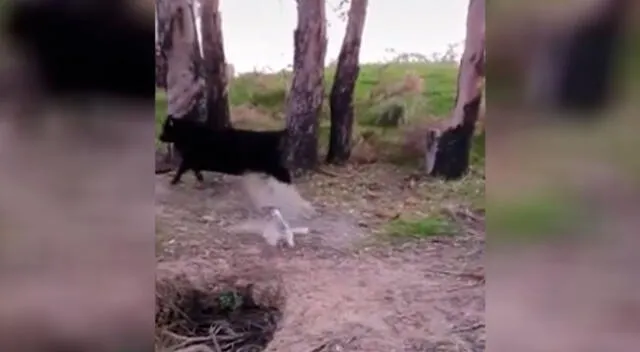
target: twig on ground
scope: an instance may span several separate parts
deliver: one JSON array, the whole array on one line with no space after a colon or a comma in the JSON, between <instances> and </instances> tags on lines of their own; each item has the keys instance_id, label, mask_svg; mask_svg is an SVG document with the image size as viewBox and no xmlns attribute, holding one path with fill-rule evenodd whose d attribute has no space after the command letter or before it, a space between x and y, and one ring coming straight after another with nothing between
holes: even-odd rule
<instances>
[{"instance_id":1,"label":"twig on ground","mask_svg":"<svg viewBox=\"0 0 640 352\"><path fill-rule=\"evenodd\" d=\"M340 177L341 175L325 169L323 168L318 167L315 171L321 174L323 174L332 177Z\"/></svg>"},{"instance_id":2,"label":"twig on ground","mask_svg":"<svg viewBox=\"0 0 640 352\"><path fill-rule=\"evenodd\" d=\"M466 278L484 282L485 281L485 277L484 273L475 272L455 272L444 270L425 269L426 271L438 274L442 274L459 277L464 278Z\"/></svg>"},{"instance_id":3,"label":"twig on ground","mask_svg":"<svg viewBox=\"0 0 640 352\"><path fill-rule=\"evenodd\" d=\"M448 206L443 209L444 213L445 212L450 216L455 219L462 220L470 220L477 223L483 221L483 219L475 214L467 208L458 206Z\"/></svg>"},{"instance_id":4,"label":"twig on ground","mask_svg":"<svg viewBox=\"0 0 640 352\"><path fill-rule=\"evenodd\" d=\"M310 351L311 352L320 352L324 349L326 348L329 343L327 342L326 342L322 344Z\"/></svg>"},{"instance_id":5,"label":"twig on ground","mask_svg":"<svg viewBox=\"0 0 640 352\"><path fill-rule=\"evenodd\" d=\"M468 233L475 237L480 238L483 236L481 232L476 230L469 226L464 226L463 231L464 229L464 232Z\"/></svg>"},{"instance_id":6,"label":"twig on ground","mask_svg":"<svg viewBox=\"0 0 640 352\"><path fill-rule=\"evenodd\" d=\"M462 285L446 290L447 293L451 293L462 290L467 289L477 288L483 286L484 283L483 282L479 282L481 283L477 283L468 285Z\"/></svg>"},{"instance_id":7,"label":"twig on ground","mask_svg":"<svg viewBox=\"0 0 640 352\"><path fill-rule=\"evenodd\" d=\"M179 351L183 349L189 345L198 344L211 341L211 336L199 337L190 337L177 334L168 330L164 330L162 333L169 336L174 339L181 342L171 348L172 350Z\"/></svg>"},{"instance_id":8,"label":"twig on ground","mask_svg":"<svg viewBox=\"0 0 640 352\"><path fill-rule=\"evenodd\" d=\"M474 331L486 327L485 323L478 323L468 327L464 328L460 328L452 330L453 333L462 333Z\"/></svg>"},{"instance_id":9,"label":"twig on ground","mask_svg":"<svg viewBox=\"0 0 640 352\"><path fill-rule=\"evenodd\" d=\"M329 347L331 347L331 350L342 350L344 346L346 346L350 344L356 340L358 336L352 336L346 341L343 342L345 343L340 343L340 340L336 339L332 339L332 340L324 343L316 347L312 350L309 352L320 352L326 349L329 350Z\"/></svg>"},{"instance_id":10,"label":"twig on ground","mask_svg":"<svg viewBox=\"0 0 640 352\"><path fill-rule=\"evenodd\" d=\"M217 329L213 328L215 329L210 329L210 331L211 341L214 346L215 350L216 348L215 352L221 352L223 351L218 341L217 335L218 329Z\"/></svg>"},{"instance_id":11,"label":"twig on ground","mask_svg":"<svg viewBox=\"0 0 640 352\"><path fill-rule=\"evenodd\" d=\"M228 320L216 320L209 322L210 326L205 336L187 336L165 329L160 333L168 337L177 344L167 349L172 352L244 352L260 351L263 346L263 335L269 333L275 329L273 325L267 317L262 313L247 313L250 314L237 322L236 319ZM188 335L195 335L199 333L193 332Z\"/></svg>"}]
</instances>

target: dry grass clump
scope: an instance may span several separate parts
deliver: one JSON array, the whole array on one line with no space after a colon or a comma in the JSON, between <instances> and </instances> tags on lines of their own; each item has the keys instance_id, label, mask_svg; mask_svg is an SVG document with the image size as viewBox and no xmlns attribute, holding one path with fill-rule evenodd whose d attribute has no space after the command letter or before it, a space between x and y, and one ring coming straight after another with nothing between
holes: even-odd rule
<instances>
[{"instance_id":1,"label":"dry grass clump","mask_svg":"<svg viewBox=\"0 0 640 352\"><path fill-rule=\"evenodd\" d=\"M369 164L377 162L379 159L379 152L376 146L378 139L374 131L364 131L355 135L353 146L351 153L351 162L355 164Z\"/></svg>"},{"instance_id":2,"label":"dry grass clump","mask_svg":"<svg viewBox=\"0 0 640 352\"><path fill-rule=\"evenodd\" d=\"M417 124L405 128L401 131L402 137L401 136L402 153L408 158L420 158L424 157L426 146L426 140L429 129L438 126L438 122L431 121L428 122Z\"/></svg>"},{"instance_id":3,"label":"dry grass clump","mask_svg":"<svg viewBox=\"0 0 640 352\"><path fill-rule=\"evenodd\" d=\"M424 93L424 79L418 74L414 72L408 72L403 78L403 92L407 94L414 95L420 95Z\"/></svg>"},{"instance_id":4,"label":"dry grass clump","mask_svg":"<svg viewBox=\"0 0 640 352\"><path fill-rule=\"evenodd\" d=\"M257 107L253 107L247 104L236 106L231 108L231 120L234 126L238 128L244 128L256 130L269 130L282 128L283 123L275 119L269 112Z\"/></svg>"},{"instance_id":5,"label":"dry grass clump","mask_svg":"<svg viewBox=\"0 0 640 352\"><path fill-rule=\"evenodd\" d=\"M372 87L369 97L371 101L379 101L400 96L414 96L421 95L424 91L424 80L421 76L414 72L407 72L400 78L393 77L385 79L381 78L376 85Z\"/></svg>"},{"instance_id":6,"label":"dry grass clump","mask_svg":"<svg viewBox=\"0 0 640 352\"><path fill-rule=\"evenodd\" d=\"M156 282L156 351L177 352L197 351L234 352L262 351L271 340L280 320L285 298L282 282L277 275L262 268L231 268L225 263L212 263L208 261L195 260L187 262L158 263Z\"/></svg>"}]
</instances>

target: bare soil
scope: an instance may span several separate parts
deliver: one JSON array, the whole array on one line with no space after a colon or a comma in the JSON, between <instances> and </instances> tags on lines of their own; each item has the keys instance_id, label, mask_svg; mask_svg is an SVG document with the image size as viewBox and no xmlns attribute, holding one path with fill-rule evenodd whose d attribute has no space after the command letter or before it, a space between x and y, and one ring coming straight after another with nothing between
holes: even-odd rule
<instances>
[{"instance_id":1,"label":"bare soil","mask_svg":"<svg viewBox=\"0 0 640 352\"><path fill-rule=\"evenodd\" d=\"M451 202L452 216L460 223L462 231L456 235L390 243L380 237L386 223L402 214L424 211L429 207L425 193L432 192L436 184L411 175L389 164L352 167L301 179L296 186L305 199L311 202L318 212L315 216L299 223L312 229L310 234L296 237L296 248L270 248L260 236L231 234L226 228L252 215L237 178L205 173L205 185L198 185L192 175L185 175L182 185L169 186L170 175L156 175L156 223L158 243L158 259L161 264L202 259L229 268L258 268L267 277L276 274L282 281L287 295L280 327L266 351L366 351L370 352L411 351L485 351L485 305L483 256L484 252L484 218L467 210L454 196Z\"/></svg>"}]
</instances>

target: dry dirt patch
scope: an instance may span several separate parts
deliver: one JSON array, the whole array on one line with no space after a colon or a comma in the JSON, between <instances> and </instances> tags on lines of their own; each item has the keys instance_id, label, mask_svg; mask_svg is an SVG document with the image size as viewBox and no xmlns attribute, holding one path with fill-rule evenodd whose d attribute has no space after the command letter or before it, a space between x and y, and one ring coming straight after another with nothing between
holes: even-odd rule
<instances>
[{"instance_id":1,"label":"dry dirt patch","mask_svg":"<svg viewBox=\"0 0 640 352\"><path fill-rule=\"evenodd\" d=\"M156 185L160 267L172 262L206 261L218 272L228 272L230 277L254 275L253 282L276 281L283 283L285 302L279 309L283 317L266 351L326 352L339 350L371 352L484 351L484 280L482 260L484 249L484 231L481 216L461 219L463 232L455 236L437 237L390 246L380 241L369 244L361 239L376 238L372 234L400 213L429 215L432 206L459 200L447 193L455 193L456 188L442 189L440 184L414 178L392 167L373 165L338 171L334 176L319 174L298 181L297 187L302 195L316 207L318 216L300 225L311 227L312 234L299 238L295 249L269 247L259 235L232 235L224 228L247 218L250 214L237 183L232 179L209 174L204 188L187 178L184 184L173 188L167 185L169 176L158 176ZM220 292L218 283L211 292Z\"/></svg>"}]
</instances>

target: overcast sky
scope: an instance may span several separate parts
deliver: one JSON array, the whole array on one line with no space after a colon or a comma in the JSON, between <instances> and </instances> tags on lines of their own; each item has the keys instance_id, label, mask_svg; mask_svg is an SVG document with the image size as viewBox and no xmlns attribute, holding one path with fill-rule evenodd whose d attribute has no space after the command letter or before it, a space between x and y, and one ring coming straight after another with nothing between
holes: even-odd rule
<instances>
[{"instance_id":1,"label":"overcast sky","mask_svg":"<svg viewBox=\"0 0 640 352\"><path fill-rule=\"evenodd\" d=\"M369 0L369 4L361 51L361 62L379 61L395 56L386 50L392 49L399 53L408 52L428 55L434 52L445 52L449 43L458 43L464 40L468 0ZM222 18L224 44L227 61L234 64L237 73L249 71L269 69L278 70L287 67L293 61L293 30L296 24L296 0L220 0L220 7ZM327 62L333 61L337 57L344 33L344 23L329 9L337 0L329 0L327 15L330 25L327 31L328 39Z\"/></svg>"}]
</instances>

